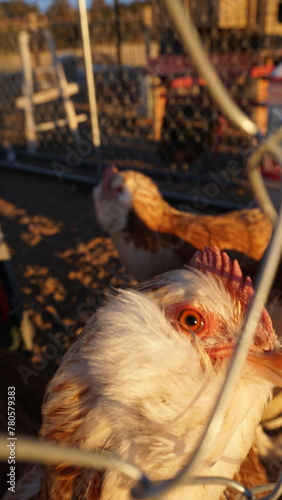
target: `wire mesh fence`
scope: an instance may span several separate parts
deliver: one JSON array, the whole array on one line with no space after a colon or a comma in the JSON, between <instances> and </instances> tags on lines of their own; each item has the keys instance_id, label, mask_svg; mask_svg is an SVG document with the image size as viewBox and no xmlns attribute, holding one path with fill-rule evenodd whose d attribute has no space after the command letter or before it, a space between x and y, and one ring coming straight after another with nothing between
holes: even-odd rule
<instances>
[{"instance_id":1,"label":"wire mesh fence","mask_svg":"<svg viewBox=\"0 0 282 500\"><path fill-rule=\"evenodd\" d=\"M204 173L212 163L216 169L226 165L227 159L234 158L241 163L250 144L246 136L231 126L217 109L209 95L205 81L199 75L157 1L120 1L110 2L93 0L88 9L90 36L98 106L98 115L102 144L102 159L104 163L114 162L122 166ZM32 114L37 128L35 135L37 152L66 155L66 145L74 144L74 137L65 121L65 111L61 96L47 92L58 87L58 81L49 47L44 36L44 29L48 28L53 36L58 57L63 66L67 82L79 84L77 90L72 88L71 100L76 114L87 118L77 125L84 140L91 134L88 98L77 4L64 0L56 0L42 7L40 2L27 3L13 1L0 4L2 12L0 30L1 41L0 74L1 95L0 99L1 121L0 139L3 148L26 149L28 139L25 132L26 109L19 99L23 94L23 74L20 48L19 33L26 29L30 38L29 44L33 76L32 98L38 92L47 94L38 103L34 101ZM274 0L261 5L257 2L241 0L239 4L228 0L208 2L202 0L200 10L197 2L192 0L186 3L213 62L231 95L244 111L256 122L263 133L267 130L270 107L268 91L270 84L267 78L282 56L282 28L280 3ZM95 162L94 151L86 148L82 158ZM279 104L275 116L279 118ZM49 128L41 125L49 122Z\"/></svg>"}]
</instances>

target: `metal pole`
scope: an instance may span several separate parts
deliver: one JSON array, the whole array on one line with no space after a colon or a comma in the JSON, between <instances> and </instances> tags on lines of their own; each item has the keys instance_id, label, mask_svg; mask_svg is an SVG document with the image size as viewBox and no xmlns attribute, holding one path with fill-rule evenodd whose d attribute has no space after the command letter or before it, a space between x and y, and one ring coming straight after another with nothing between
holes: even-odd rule
<instances>
[{"instance_id":1,"label":"metal pole","mask_svg":"<svg viewBox=\"0 0 282 500\"><path fill-rule=\"evenodd\" d=\"M102 172L101 153L101 144L96 97L94 78L94 74L91 51L89 30L86 4L86 0L78 0L79 13L83 46L85 69L88 93L88 98L90 111L90 115L92 138L95 150L96 163L98 176L101 177Z\"/></svg>"}]
</instances>

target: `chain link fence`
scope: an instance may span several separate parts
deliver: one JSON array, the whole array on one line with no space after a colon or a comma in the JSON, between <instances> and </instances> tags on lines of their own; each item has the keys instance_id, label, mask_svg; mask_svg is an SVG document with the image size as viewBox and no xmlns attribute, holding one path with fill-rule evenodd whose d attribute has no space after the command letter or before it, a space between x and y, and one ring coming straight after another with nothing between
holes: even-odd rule
<instances>
[{"instance_id":1,"label":"chain link fence","mask_svg":"<svg viewBox=\"0 0 282 500\"><path fill-rule=\"evenodd\" d=\"M230 126L212 102L205 83L199 75L168 22L157 0L121 1L93 0L88 9L90 34L97 99L103 163L113 162L122 167L161 169L172 171L206 173L209 165L221 170L230 157L241 161L250 145L242 133ZM59 84L51 53L43 33L47 27L54 37L57 57L63 66L67 82L78 84L77 92L73 86L70 97L75 113L82 118L77 125L84 141L91 137L87 91L78 9L76 4L67 0L54 0L46 4L13 0L0 3L1 14L0 31L0 104L1 122L0 139L3 150L13 148L23 154L26 150L28 139L25 129L26 109L19 99L23 94L23 74L19 36L21 30L26 30L30 38L29 46L33 73L33 93L55 91ZM263 133L267 131L269 107L269 75L282 56L282 4L276 0L261 2L253 0L223 0L206 1L185 0L211 58L231 95L240 106L258 125ZM77 164L76 155L95 163L94 150L88 147L82 155L76 148L75 139L66 121L64 104L61 95L50 94L52 98L34 105L32 112L36 129L35 133L36 151L54 158L72 153L71 163Z\"/></svg>"}]
</instances>

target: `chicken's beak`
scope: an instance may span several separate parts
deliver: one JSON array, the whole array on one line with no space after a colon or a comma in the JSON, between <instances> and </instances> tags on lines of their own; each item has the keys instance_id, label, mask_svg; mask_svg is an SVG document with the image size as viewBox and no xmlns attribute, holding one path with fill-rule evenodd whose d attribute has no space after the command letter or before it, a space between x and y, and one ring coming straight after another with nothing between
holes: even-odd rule
<instances>
[{"instance_id":1,"label":"chicken's beak","mask_svg":"<svg viewBox=\"0 0 282 500\"><path fill-rule=\"evenodd\" d=\"M109 166L104 170L102 180L102 195L105 195L111 187L111 183L114 178L118 173L119 175L119 170L114 166Z\"/></svg>"},{"instance_id":2,"label":"chicken's beak","mask_svg":"<svg viewBox=\"0 0 282 500\"><path fill-rule=\"evenodd\" d=\"M249 352L247 359L251 364L253 369L258 377L263 378L274 384L275 386L282 387L282 346L280 349L272 351L265 351L261 353L253 352Z\"/></svg>"}]
</instances>

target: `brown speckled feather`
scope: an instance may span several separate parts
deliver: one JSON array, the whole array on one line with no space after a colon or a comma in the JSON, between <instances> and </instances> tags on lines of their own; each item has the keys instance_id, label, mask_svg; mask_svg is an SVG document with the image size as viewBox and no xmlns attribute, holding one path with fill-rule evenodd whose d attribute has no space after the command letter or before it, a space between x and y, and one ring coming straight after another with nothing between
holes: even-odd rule
<instances>
[{"instance_id":1,"label":"brown speckled feather","mask_svg":"<svg viewBox=\"0 0 282 500\"><path fill-rule=\"evenodd\" d=\"M255 443L250 450L248 455L243 462L239 471L233 479L248 488L249 488L268 483L268 480L265 469L258 457L258 451ZM238 492L230 488L227 488L226 492L228 500L234 500L238 494ZM226 499L226 497L221 497L224 498Z\"/></svg>"},{"instance_id":2,"label":"brown speckled feather","mask_svg":"<svg viewBox=\"0 0 282 500\"><path fill-rule=\"evenodd\" d=\"M68 351L67 358L62 371L58 370L57 375L48 386L43 407L43 422L41 434L44 441L78 447L83 447L84 437L78 430L82 428L88 409L92 408L96 399L87 384L87 380L81 376L76 376L76 359L75 352L78 347L87 345L87 336L84 332ZM99 500L103 478L103 472L64 465L46 467L43 487L38 500L71 500Z\"/></svg>"}]
</instances>

